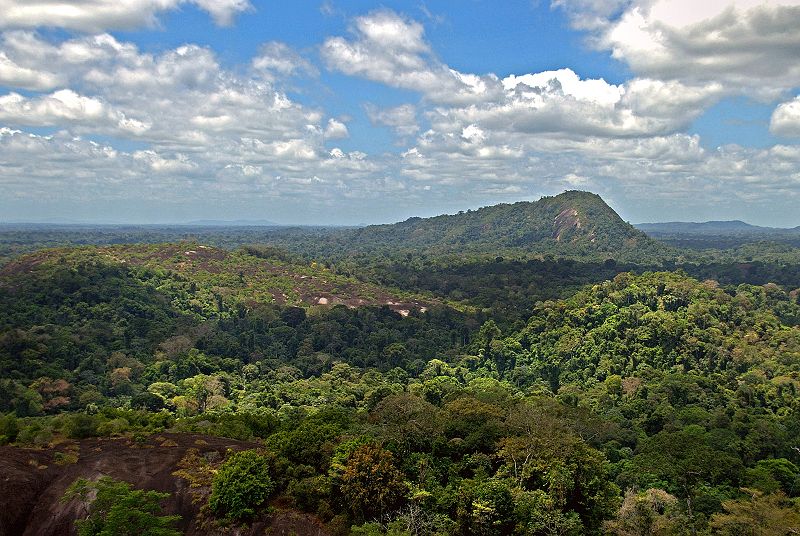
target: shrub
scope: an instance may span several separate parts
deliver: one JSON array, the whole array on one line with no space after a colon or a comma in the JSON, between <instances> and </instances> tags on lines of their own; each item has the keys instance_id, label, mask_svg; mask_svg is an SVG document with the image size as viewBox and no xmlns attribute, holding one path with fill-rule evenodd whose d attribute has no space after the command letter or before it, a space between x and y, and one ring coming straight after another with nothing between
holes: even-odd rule
<instances>
[{"instance_id":1,"label":"shrub","mask_svg":"<svg viewBox=\"0 0 800 536\"><path fill-rule=\"evenodd\" d=\"M15 441L19 432L19 427L17 419L14 415L8 415L4 416L0 415L0 445L4 445Z\"/></svg>"},{"instance_id":2,"label":"shrub","mask_svg":"<svg viewBox=\"0 0 800 536\"><path fill-rule=\"evenodd\" d=\"M231 519L240 520L252 517L256 509L264 503L274 489L274 484L270 474L268 457L255 451L250 450L232 454L221 466L212 483L212 490L209 500L209 507L218 515L223 515Z\"/></svg>"},{"instance_id":3,"label":"shrub","mask_svg":"<svg viewBox=\"0 0 800 536\"><path fill-rule=\"evenodd\" d=\"M109 420L104 422L97 427L97 434L102 437L120 436L126 433L130 428L130 424L126 419L120 418Z\"/></svg>"},{"instance_id":4,"label":"shrub","mask_svg":"<svg viewBox=\"0 0 800 536\"><path fill-rule=\"evenodd\" d=\"M72 439L81 439L96 436L99 420L96 416L79 413L68 416L65 422L63 430L66 436Z\"/></svg>"},{"instance_id":5,"label":"shrub","mask_svg":"<svg viewBox=\"0 0 800 536\"><path fill-rule=\"evenodd\" d=\"M79 536L111 535L120 536L179 536L181 533L173 528L174 523L179 520L181 516L162 516L160 504L170 494L153 491L133 490L130 483L113 480L109 477L102 477L94 482L79 478L68 488L62 500L68 501L76 498L88 505L88 516L84 519L76 521Z\"/></svg>"}]
</instances>

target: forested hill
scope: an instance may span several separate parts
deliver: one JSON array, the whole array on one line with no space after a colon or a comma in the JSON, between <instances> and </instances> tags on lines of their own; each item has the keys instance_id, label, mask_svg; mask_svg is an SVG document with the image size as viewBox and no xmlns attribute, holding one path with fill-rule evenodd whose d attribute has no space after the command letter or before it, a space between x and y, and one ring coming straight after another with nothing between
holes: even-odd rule
<instances>
[{"instance_id":1,"label":"forested hill","mask_svg":"<svg viewBox=\"0 0 800 536\"><path fill-rule=\"evenodd\" d=\"M387 225L378 225L340 231L330 238L340 246L357 251L373 251L383 248L448 253L462 252L481 253L508 250L566 255L598 254L602 256L638 250L657 251L660 247L643 233L627 223L596 194L578 191L569 191L553 197L545 197L535 202L521 202L495 205L452 215L443 215L430 218L411 218L403 222Z\"/></svg>"},{"instance_id":2,"label":"forested hill","mask_svg":"<svg viewBox=\"0 0 800 536\"><path fill-rule=\"evenodd\" d=\"M613 258L617 260L658 261L675 256L675 251L651 239L644 233L626 222L596 194L579 191L569 191L552 197L544 197L538 201L496 205L428 218L413 217L400 223L375 225L358 228L277 228L264 231L252 241L280 247L311 258L333 260L349 259L354 256L369 257L403 257L408 254L422 254L428 257L463 255L490 257L498 255L547 255L598 260Z\"/></svg>"}]
</instances>

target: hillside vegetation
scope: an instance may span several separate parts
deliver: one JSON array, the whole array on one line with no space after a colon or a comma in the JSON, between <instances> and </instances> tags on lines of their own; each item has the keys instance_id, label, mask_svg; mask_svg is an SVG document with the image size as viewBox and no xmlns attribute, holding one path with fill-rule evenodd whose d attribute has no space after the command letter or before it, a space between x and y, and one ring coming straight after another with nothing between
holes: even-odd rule
<instances>
[{"instance_id":1,"label":"hillside vegetation","mask_svg":"<svg viewBox=\"0 0 800 536\"><path fill-rule=\"evenodd\" d=\"M424 535L739 535L758 525L769 535L800 531L800 290L795 271L770 263L687 264L697 276L614 259L502 258L505 253L453 262L418 252L388 259L312 261L274 247L252 246L229 250L193 242L46 249L13 259L0 270L0 446L0 500L13 505L0 515L0 531L68 533L77 518L80 526L113 526L125 500L139 508L138 522L193 534L255 534L267 529L301 534ZM601 231L612 218L598 203L563 214L565 204L595 198L570 193L535 204L519 204L433 219L445 234L397 228L360 229L385 245L413 240L443 249L473 228L489 237L509 221L542 221L506 243L569 245L605 253L615 248L652 247L638 232L609 236Z\"/></svg>"},{"instance_id":2,"label":"hillside vegetation","mask_svg":"<svg viewBox=\"0 0 800 536\"><path fill-rule=\"evenodd\" d=\"M332 247L340 247L352 252L375 253L412 251L433 254L485 254L512 250L521 252L607 258L611 256L623 257L632 252L638 255L662 253L663 248L620 218L599 196L587 192L571 191L552 197L544 197L538 201L496 205L450 215L444 215L431 218L411 218L403 222L389 225L378 225L339 231L331 236Z\"/></svg>"}]
</instances>

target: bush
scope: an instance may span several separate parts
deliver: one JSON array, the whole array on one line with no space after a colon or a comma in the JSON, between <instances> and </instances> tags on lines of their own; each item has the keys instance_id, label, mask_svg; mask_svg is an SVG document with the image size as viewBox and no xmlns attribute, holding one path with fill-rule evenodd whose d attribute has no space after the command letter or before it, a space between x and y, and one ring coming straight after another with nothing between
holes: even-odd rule
<instances>
[{"instance_id":1,"label":"bush","mask_svg":"<svg viewBox=\"0 0 800 536\"><path fill-rule=\"evenodd\" d=\"M274 489L274 484L270 474L268 457L255 451L250 450L232 454L221 466L212 483L212 490L209 500L209 507L218 515L223 515L230 519L240 520L252 517L256 509L264 503Z\"/></svg>"},{"instance_id":2,"label":"bush","mask_svg":"<svg viewBox=\"0 0 800 536\"><path fill-rule=\"evenodd\" d=\"M19 427L17 419L14 415L7 415L5 416L0 416L0 445L4 445L15 441L19 432Z\"/></svg>"},{"instance_id":3,"label":"bush","mask_svg":"<svg viewBox=\"0 0 800 536\"><path fill-rule=\"evenodd\" d=\"M95 482L79 479L68 488L62 500L66 501L77 499L88 505L88 515L86 519L76 521L79 536L110 535L129 536L179 536L181 533L173 528L174 523L179 520L181 516L162 516L160 504L170 494L153 491L133 490L130 483L113 480L109 477L102 477Z\"/></svg>"},{"instance_id":4,"label":"bush","mask_svg":"<svg viewBox=\"0 0 800 536\"><path fill-rule=\"evenodd\" d=\"M302 510L310 512L316 512L322 502L330 496L331 488L330 478L319 474L318 476L308 477L298 480L292 480L288 486L287 493L293 500L296 506Z\"/></svg>"},{"instance_id":5,"label":"bush","mask_svg":"<svg viewBox=\"0 0 800 536\"><path fill-rule=\"evenodd\" d=\"M27 423L21 427L17 436L16 443L29 446L42 447L49 445L53 438L52 421L34 421Z\"/></svg>"},{"instance_id":6,"label":"bush","mask_svg":"<svg viewBox=\"0 0 800 536\"><path fill-rule=\"evenodd\" d=\"M130 423L124 417L110 420L104 422L97 427L97 434L102 437L120 436L126 433L130 428Z\"/></svg>"},{"instance_id":7,"label":"bush","mask_svg":"<svg viewBox=\"0 0 800 536\"><path fill-rule=\"evenodd\" d=\"M81 439L96 436L99 420L96 416L80 413L76 413L68 417L65 421L63 431L70 439Z\"/></svg>"},{"instance_id":8,"label":"bush","mask_svg":"<svg viewBox=\"0 0 800 536\"><path fill-rule=\"evenodd\" d=\"M164 398L156 394L146 391L135 396L131 400L131 407L135 409L140 409L153 412L156 412L163 409L165 405Z\"/></svg>"}]
</instances>

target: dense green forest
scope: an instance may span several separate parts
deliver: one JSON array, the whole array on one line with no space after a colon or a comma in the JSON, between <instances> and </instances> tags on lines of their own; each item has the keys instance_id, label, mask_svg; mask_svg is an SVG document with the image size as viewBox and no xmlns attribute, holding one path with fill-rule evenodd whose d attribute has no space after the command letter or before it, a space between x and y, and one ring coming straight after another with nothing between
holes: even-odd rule
<instances>
[{"instance_id":1,"label":"dense green forest","mask_svg":"<svg viewBox=\"0 0 800 536\"><path fill-rule=\"evenodd\" d=\"M9 259L0 271L0 443L4 449L55 449L59 465L79 467L81 441L91 438L125 438L141 444L160 434L199 434L253 442L254 447L214 458L189 450L172 473L193 493L208 532L261 522L289 509L310 516L329 534L721 535L794 533L800 529L800 270L795 263L758 258L735 261L720 251L707 262L642 255L643 261L543 256L405 254L397 258L311 258L273 246L213 247L196 241L167 244L65 247L42 250ZM123 511L136 511L138 525L174 535L181 520L158 506L170 494L132 488L132 484L86 474L72 484L64 500L85 502L77 528L89 535L119 525Z\"/></svg>"},{"instance_id":2,"label":"dense green forest","mask_svg":"<svg viewBox=\"0 0 800 536\"><path fill-rule=\"evenodd\" d=\"M570 533L596 533L632 521L624 502L658 496L669 506L645 514L675 531L713 527L727 501L754 501L741 488L759 490L767 498L800 492L795 445L800 444L800 421L795 412L800 357L799 298L775 285L725 287L673 273L620 274L609 281L589 286L566 299L536 302L522 328L505 331L478 312L439 305L404 316L386 307L301 307L235 302L221 308L214 299L186 306L178 275L98 261L86 252L85 262L58 257L27 272L5 277L0 301L3 334L0 344L4 441L44 446L60 435L74 438L174 429L245 438L262 437L273 461L273 491L338 526L366 523L361 530L406 526L411 510L431 533L548 533L545 524ZM358 479L360 457L387 459L386 505L343 476L349 467Z\"/></svg>"}]
</instances>

